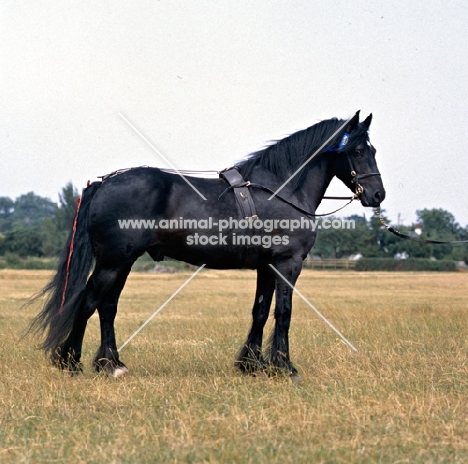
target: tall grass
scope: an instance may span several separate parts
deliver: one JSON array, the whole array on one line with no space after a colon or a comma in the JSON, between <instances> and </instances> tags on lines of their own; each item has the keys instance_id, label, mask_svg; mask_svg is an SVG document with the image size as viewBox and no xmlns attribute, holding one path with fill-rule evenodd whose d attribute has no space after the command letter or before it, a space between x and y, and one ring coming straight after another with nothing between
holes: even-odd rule
<instances>
[{"instance_id":1,"label":"tall grass","mask_svg":"<svg viewBox=\"0 0 468 464\"><path fill-rule=\"evenodd\" d=\"M355 354L328 329L299 298L295 298L291 331L291 355L305 381L294 385L288 378L244 377L233 368L233 360L248 331L256 274L249 271L205 271L201 272L121 353L122 360L130 367L130 375L118 380L94 374L89 365L100 340L97 316L91 318L85 340L84 375L71 378L48 365L32 339L20 340L20 335L39 307L21 307L30 294L37 292L47 281L47 271L0 271L0 462L124 462L186 462L299 463L322 462L466 462L468 458L468 364L467 274L411 273L371 273L304 271L297 288L359 349ZM122 295L116 326L119 346L186 280L190 273L163 275L132 274Z\"/></svg>"}]
</instances>

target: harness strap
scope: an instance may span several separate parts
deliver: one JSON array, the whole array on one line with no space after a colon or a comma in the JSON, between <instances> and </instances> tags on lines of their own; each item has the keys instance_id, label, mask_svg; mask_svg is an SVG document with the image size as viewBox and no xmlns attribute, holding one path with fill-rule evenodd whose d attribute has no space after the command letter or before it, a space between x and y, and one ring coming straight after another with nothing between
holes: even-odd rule
<instances>
[{"instance_id":1,"label":"harness strap","mask_svg":"<svg viewBox=\"0 0 468 464\"><path fill-rule=\"evenodd\" d=\"M335 210L331 212L320 214L312 213L306 210L294 203L286 199L278 194L276 194L275 197L299 211L308 216L315 217L322 217L331 215L339 211L344 208L348 205L353 201L358 198L359 195L356 194L350 197L342 197L324 196L323 199L342 200L350 200L346 204ZM250 186L254 188L258 188L272 194L276 193L267 187L260 185L261 184L250 183Z\"/></svg>"},{"instance_id":2,"label":"harness strap","mask_svg":"<svg viewBox=\"0 0 468 464\"><path fill-rule=\"evenodd\" d=\"M234 191L235 197L242 216L244 219L255 218L257 217L255 205L248 187L251 185L250 182L246 182L240 173L236 168L232 167L222 171L219 173L220 177L224 179Z\"/></svg>"},{"instance_id":3,"label":"harness strap","mask_svg":"<svg viewBox=\"0 0 468 464\"><path fill-rule=\"evenodd\" d=\"M374 176L381 176L381 174L377 172L373 173L371 173L359 175L359 174L353 177L357 180L355 181L358 181L362 179Z\"/></svg>"},{"instance_id":4,"label":"harness strap","mask_svg":"<svg viewBox=\"0 0 468 464\"><path fill-rule=\"evenodd\" d=\"M321 198L323 199L334 200L348 200L355 199L355 196L325 196Z\"/></svg>"},{"instance_id":5,"label":"harness strap","mask_svg":"<svg viewBox=\"0 0 468 464\"><path fill-rule=\"evenodd\" d=\"M241 217L247 220L258 218L254 202L248 187L252 185L250 182L246 182L241 174L235 167L231 167L219 172L219 176L227 182L230 186L219 196L218 200L225 194L228 189L233 189L236 201ZM243 250L240 267L255 267L258 260L259 252L259 248L248 244ZM247 232L252 238L256 233L255 228L247 228Z\"/></svg>"}]
</instances>

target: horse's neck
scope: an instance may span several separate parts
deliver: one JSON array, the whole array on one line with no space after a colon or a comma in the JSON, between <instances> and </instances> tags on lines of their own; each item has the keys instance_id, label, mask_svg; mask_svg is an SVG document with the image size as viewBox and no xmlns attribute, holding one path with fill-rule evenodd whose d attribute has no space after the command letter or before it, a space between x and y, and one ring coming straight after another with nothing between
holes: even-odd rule
<instances>
[{"instance_id":1,"label":"horse's neck","mask_svg":"<svg viewBox=\"0 0 468 464\"><path fill-rule=\"evenodd\" d=\"M312 165L310 168L301 191L308 208L314 212L321 202L324 195L333 177L334 177L329 166L329 160L322 159Z\"/></svg>"},{"instance_id":2,"label":"horse's neck","mask_svg":"<svg viewBox=\"0 0 468 464\"><path fill-rule=\"evenodd\" d=\"M281 190L280 195L303 206L307 210L314 212L320 203L333 177L329 164L331 160L323 158L313 162L313 165L308 168L308 172L304 183L299 193L291 191L291 184L287 183ZM273 190L279 189L283 182L271 173L261 170L254 169L247 180L254 182L267 187Z\"/></svg>"}]
</instances>

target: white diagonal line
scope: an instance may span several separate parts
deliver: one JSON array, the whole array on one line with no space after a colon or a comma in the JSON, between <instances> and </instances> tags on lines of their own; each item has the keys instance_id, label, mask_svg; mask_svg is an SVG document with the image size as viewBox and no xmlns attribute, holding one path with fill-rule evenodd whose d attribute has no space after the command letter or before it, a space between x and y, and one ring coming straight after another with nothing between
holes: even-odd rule
<instances>
[{"instance_id":1,"label":"white diagonal line","mask_svg":"<svg viewBox=\"0 0 468 464\"><path fill-rule=\"evenodd\" d=\"M193 275L182 284L163 304L143 323L138 330L133 333L118 350L119 352L140 332L159 312L179 293L198 273L207 265L204 264L198 268Z\"/></svg>"},{"instance_id":2,"label":"white diagonal line","mask_svg":"<svg viewBox=\"0 0 468 464\"><path fill-rule=\"evenodd\" d=\"M342 125L312 154L293 174L267 199L270 200L280 192L290 180L296 176L315 156L339 133L356 115L353 115Z\"/></svg>"},{"instance_id":3,"label":"white diagonal line","mask_svg":"<svg viewBox=\"0 0 468 464\"><path fill-rule=\"evenodd\" d=\"M172 163L150 142L123 114L119 112L118 115L138 134L153 150L157 154L167 163L168 163L175 172L204 200L207 200L203 194L195 187L193 185Z\"/></svg>"},{"instance_id":4,"label":"white diagonal line","mask_svg":"<svg viewBox=\"0 0 468 464\"><path fill-rule=\"evenodd\" d=\"M317 310L314 305L313 305L303 296L301 292L286 279L272 264L268 264L297 294L310 306L323 321L331 327L348 346L352 349L357 352L357 349L352 345L350 341L345 338L338 329L337 329Z\"/></svg>"}]
</instances>

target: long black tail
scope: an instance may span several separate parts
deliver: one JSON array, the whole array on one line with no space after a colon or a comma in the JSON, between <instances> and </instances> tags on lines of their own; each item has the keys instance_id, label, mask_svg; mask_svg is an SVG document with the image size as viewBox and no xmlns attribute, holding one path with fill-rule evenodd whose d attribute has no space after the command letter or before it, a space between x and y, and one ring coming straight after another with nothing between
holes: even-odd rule
<instances>
[{"instance_id":1,"label":"long black tail","mask_svg":"<svg viewBox=\"0 0 468 464\"><path fill-rule=\"evenodd\" d=\"M70 333L77 314L82 305L85 294L87 278L93 262L93 254L88 229L88 215L90 202L102 182L94 182L84 191L81 200L75 231L71 231L65 247L62 251L56 273L51 280L35 298L46 297L44 307L32 322L28 332L45 333L45 337L41 345L42 350L53 355L65 341ZM70 247L74 250L69 263Z\"/></svg>"}]
</instances>

